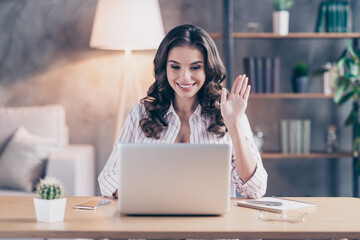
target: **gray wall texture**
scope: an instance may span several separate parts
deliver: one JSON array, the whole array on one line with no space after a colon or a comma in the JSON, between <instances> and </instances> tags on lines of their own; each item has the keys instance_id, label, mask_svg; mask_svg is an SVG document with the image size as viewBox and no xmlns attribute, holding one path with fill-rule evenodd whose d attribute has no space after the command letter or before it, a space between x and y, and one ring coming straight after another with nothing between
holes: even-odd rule
<instances>
[{"instance_id":1,"label":"gray wall texture","mask_svg":"<svg viewBox=\"0 0 360 240\"><path fill-rule=\"evenodd\" d=\"M122 52L95 50L88 46L97 0L1 0L0 8L0 106L26 106L58 103L64 105L66 109L71 143L92 143L96 149L96 174L100 173L112 149L115 126L117 101L120 87L119 79L124 71L121 60ZM315 151L324 151L326 131L328 124L337 124L340 150L351 150L351 129L342 127L350 106L338 107L330 99L274 100L251 99L247 111L252 127L259 126L264 133L264 151L280 151L279 119L306 118L312 121L311 149ZM325 159L263 160L269 175L267 196L352 196L351 158L334 160ZM286 40L247 40L235 39L235 75L243 72L242 59L247 56L281 56L281 92L291 92L291 69L293 64L301 60L308 61L311 71L330 61L335 61L345 47L344 40L312 39ZM166 33L176 25L187 23L198 25L209 32L221 32L223 28L223 13L222 0L159 0ZM272 7L269 0L234 0L234 27L236 32L246 31L248 22L258 22L264 32L272 32ZM314 32L318 8L320 0L298 0L290 9L290 32ZM136 67L145 88L152 82L152 62L154 51L140 52L136 58L139 63ZM310 85L310 92L322 92L321 78L313 78ZM217 38L216 42L223 57L223 42Z\"/></svg>"}]
</instances>

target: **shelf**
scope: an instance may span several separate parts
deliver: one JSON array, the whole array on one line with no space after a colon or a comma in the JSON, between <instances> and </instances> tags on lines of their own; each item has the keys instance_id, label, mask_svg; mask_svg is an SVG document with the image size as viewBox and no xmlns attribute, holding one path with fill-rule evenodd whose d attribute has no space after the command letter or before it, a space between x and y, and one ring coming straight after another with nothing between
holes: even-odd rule
<instances>
[{"instance_id":1,"label":"shelf","mask_svg":"<svg viewBox=\"0 0 360 240\"><path fill-rule=\"evenodd\" d=\"M329 99L333 98L333 95L329 94L317 93L252 93L254 94L250 94L250 98L253 99L305 99L320 98Z\"/></svg>"},{"instance_id":2,"label":"shelf","mask_svg":"<svg viewBox=\"0 0 360 240\"><path fill-rule=\"evenodd\" d=\"M325 158L329 159L334 158L350 158L352 157L352 153L348 152L341 152L337 153L319 153L299 154L293 154L273 153L261 153L261 157L264 159L306 159Z\"/></svg>"},{"instance_id":3,"label":"shelf","mask_svg":"<svg viewBox=\"0 0 360 240\"><path fill-rule=\"evenodd\" d=\"M307 32L302 33L298 32L292 33L287 34L289 35L283 36L269 32L257 33L236 32L232 34L232 38L247 39L298 39L333 39L355 38L360 38L360 33L317 33ZM221 33L210 33L210 36L215 39L223 39L224 37L225 36Z\"/></svg>"}]
</instances>

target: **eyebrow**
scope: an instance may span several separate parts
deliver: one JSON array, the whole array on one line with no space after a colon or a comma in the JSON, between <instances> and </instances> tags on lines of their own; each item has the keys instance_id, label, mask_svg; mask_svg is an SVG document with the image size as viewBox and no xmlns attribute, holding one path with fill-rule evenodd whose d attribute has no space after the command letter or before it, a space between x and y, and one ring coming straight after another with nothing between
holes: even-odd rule
<instances>
[{"instance_id":1,"label":"eyebrow","mask_svg":"<svg viewBox=\"0 0 360 240\"><path fill-rule=\"evenodd\" d=\"M203 63L203 61L197 61L192 63L189 65L200 64L198 63ZM172 62L176 64L180 64L180 63L174 60L170 60L167 62Z\"/></svg>"}]
</instances>

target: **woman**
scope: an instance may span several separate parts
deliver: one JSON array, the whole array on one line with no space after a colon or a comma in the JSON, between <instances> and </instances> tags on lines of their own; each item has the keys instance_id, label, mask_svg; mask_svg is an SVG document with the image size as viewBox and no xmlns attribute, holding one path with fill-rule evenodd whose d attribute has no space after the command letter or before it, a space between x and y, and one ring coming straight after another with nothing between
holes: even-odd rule
<instances>
[{"instance_id":1,"label":"woman","mask_svg":"<svg viewBox=\"0 0 360 240\"><path fill-rule=\"evenodd\" d=\"M231 185L244 197L257 198L265 194L267 183L267 173L263 167L260 155L254 144L250 127L245 111L250 91L246 75L241 75L236 78L230 93L220 85L226 77L225 69L220 58L215 44L209 35L201 28L187 24L176 27L167 34L161 43L155 57L154 62L155 81L149 89L146 97L142 99L140 103L133 108L125 121L123 128L116 142L112 153L98 178L101 192L103 196L118 197L117 189L118 183L118 143L229 143L233 146L232 157ZM231 195L235 197L235 189Z\"/></svg>"}]
</instances>

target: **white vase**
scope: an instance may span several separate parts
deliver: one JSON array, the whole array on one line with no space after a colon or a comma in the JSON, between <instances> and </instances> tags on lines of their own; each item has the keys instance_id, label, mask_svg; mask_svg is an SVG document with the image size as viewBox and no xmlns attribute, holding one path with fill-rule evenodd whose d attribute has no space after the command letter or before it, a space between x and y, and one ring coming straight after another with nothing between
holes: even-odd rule
<instances>
[{"instance_id":1,"label":"white vase","mask_svg":"<svg viewBox=\"0 0 360 240\"><path fill-rule=\"evenodd\" d=\"M49 200L46 199L34 198L34 203L37 220L37 221L42 222L56 222L63 221L64 219L65 210L66 206L66 198L61 198Z\"/></svg>"},{"instance_id":2,"label":"white vase","mask_svg":"<svg viewBox=\"0 0 360 240\"><path fill-rule=\"evenodd\" d=\"M285 10L283 11L277 11L273 12L273 31L275 34L284 35L282 36L288 35L289 29L289 12Z\"/></svg>"}]
</instances>

